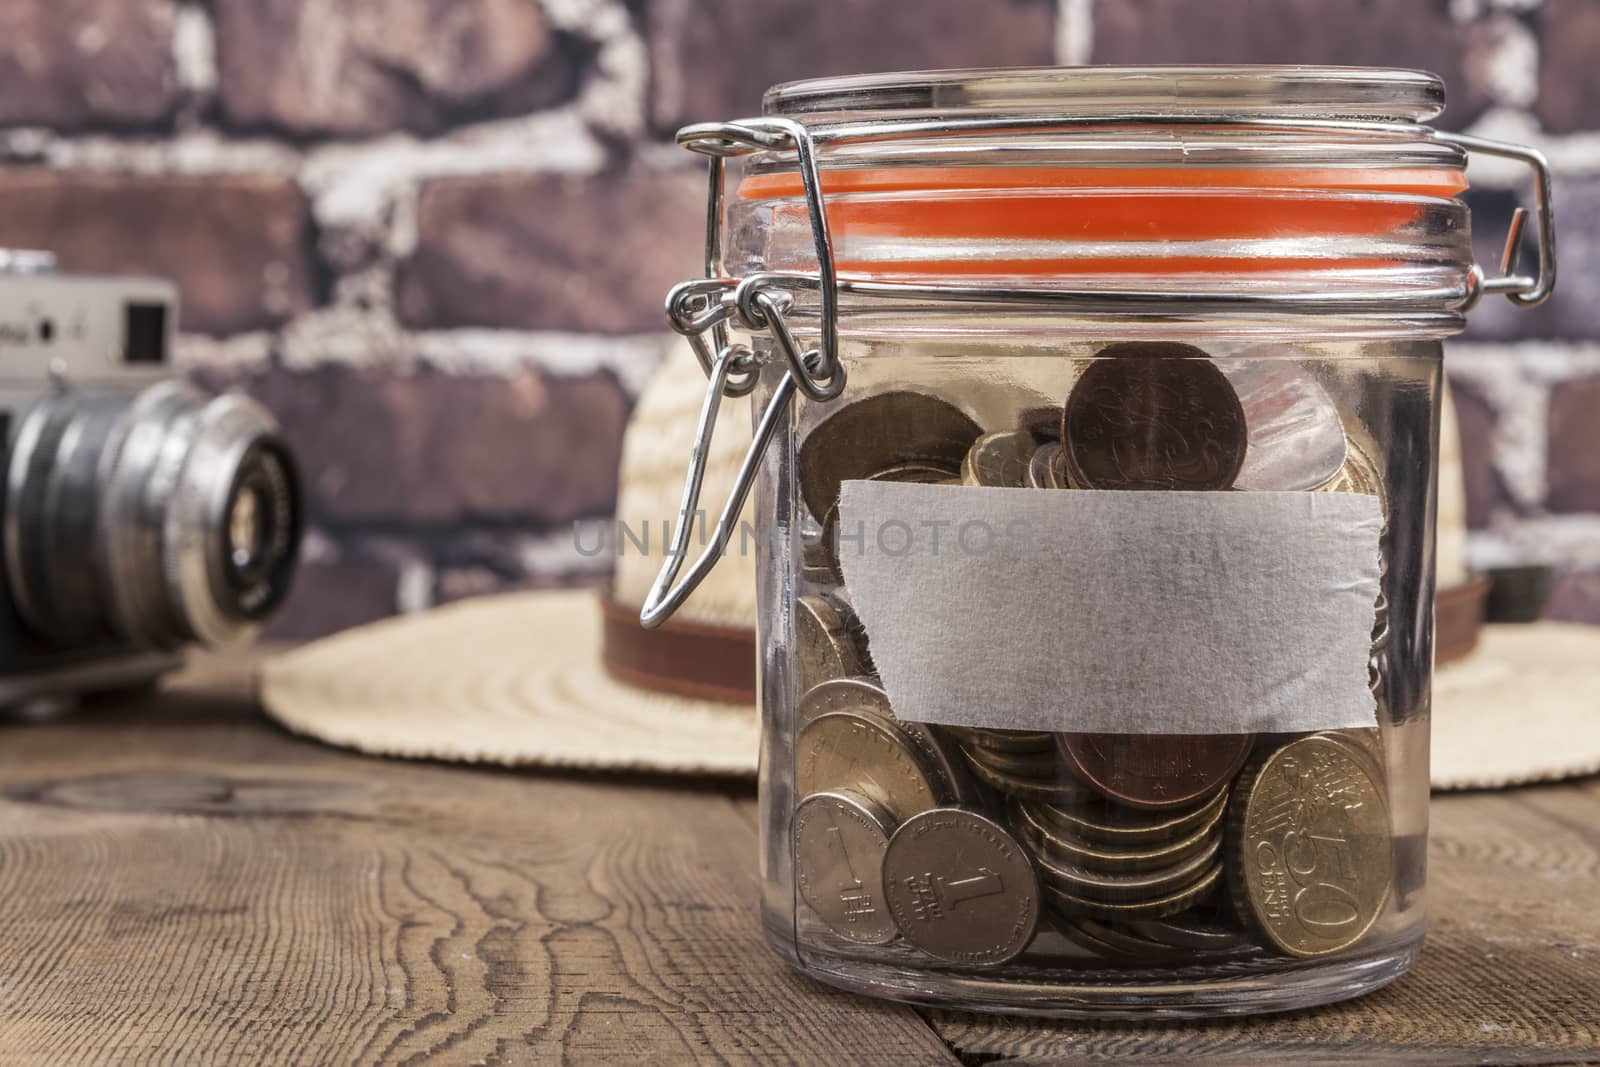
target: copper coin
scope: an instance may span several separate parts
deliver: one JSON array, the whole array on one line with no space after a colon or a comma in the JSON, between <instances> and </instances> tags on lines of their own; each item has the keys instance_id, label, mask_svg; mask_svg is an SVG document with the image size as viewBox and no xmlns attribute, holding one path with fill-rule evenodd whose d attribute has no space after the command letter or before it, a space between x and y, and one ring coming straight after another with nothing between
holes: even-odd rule
<instances>
[{"instance_id":1,"label":"copper coin","mask_svg":"<svg viewBox=\"0 0 1600 1067\"><path fill-rule=\"evenodd\" d=\"M1240 398L1221 370L1198 347L1170 342L1134 342L1111 345L1101 351L1072 388L1064 412L1062 455L1068 480L1076 488L1123 490L1222 490L1232 486L1245 460L1249 438Z\"/></svg>"},{"instance_id":2,"label":"copper coin","mask_svg":"<svg viewBox=\"0 0 1600 1067\"><path fill-rule=\"evenodd\" d=\"M846 403L812 429L801 442L798 458L800 487L810 514L822 520L837 500L842 481L866 478L897 468L937 468L958 477L964 457L983 430L970 417L947 401L920 391L897 390ZM927 480L922 478L894 478L890 480Z\"/></svg>"},{"instance_id":3,"label":"copper coin","mask_svg":"<svg viewBox=\"0 0 1600 1067\"><path fill-rule=\"evenodd\" d=\"M1111 800L1139 808L1158 810L1184 806L1206 797L1225 786L1239 771L1252 748L1253 734L1186 735L1062 734L1059 738L1060 749L1067 762L1085 782Z\"/></svg>"}]
</instances>

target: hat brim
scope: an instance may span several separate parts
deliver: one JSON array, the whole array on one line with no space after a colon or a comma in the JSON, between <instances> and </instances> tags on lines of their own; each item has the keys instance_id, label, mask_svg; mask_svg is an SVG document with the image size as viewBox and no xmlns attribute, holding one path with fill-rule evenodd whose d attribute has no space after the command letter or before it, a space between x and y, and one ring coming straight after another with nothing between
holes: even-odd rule
<instances>
[{"instance_id":1,"label":"hat brim","mask_svg":"<svg viewBox=\"0 0 1600 1067\"><path fill-rule=\"evenodd\" d=\"M1484 626L1477 648L1463 659L1440 668L1434 677L1431 754L1433 788L1443 790L1496 787L1569 778L1600 773L1600 627L1554 622Z\"/></svg>"},{"instance_id":2,"label":"hat brim","mask_svg":"<svg viewBox=\"0 0 1600 1067\"><path fill-rule=\"evenodd\" d=\"M592 590L499 595L449 605L423 615L388 620L332 637L272 659L262 667L261 700L268 713L289 730L332 744L379 755L499 764L748 776L755 773L759 738L755 712L751 706L695 700L629 686L610 677L600 666L601 615Z\"/></svg>"},{"instance_id":3,"label":"hat brim","mask_svg":"<svg viewBox=\"0 0 1600 1067\"><path fill-rule=\"evenodd\" d=\"M372 754L498 764L747 776L755 774L759 741L758 717L750 706L691 699L628 685L611 678L600 665L601 621L593 591L577 590L495 596L450 605L421 616L387 620L312 644L269 661L262 669L262 702L270 714L293 732ZM1432 785L1439 790L1487 788L1600 773L1600 627L1540 623L1485 627L1474 653L1437 671L1433 690Z\"/></svg>"}]
</instances>

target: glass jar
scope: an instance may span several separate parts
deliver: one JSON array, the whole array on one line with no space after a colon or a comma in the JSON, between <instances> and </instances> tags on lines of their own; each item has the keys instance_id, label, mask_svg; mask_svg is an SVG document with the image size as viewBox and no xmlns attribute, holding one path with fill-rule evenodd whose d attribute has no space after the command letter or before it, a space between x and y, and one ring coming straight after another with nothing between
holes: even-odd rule
<instances>
[{"instance_id":1,"label":"glass jar","mask_svg":"<svg viewBox=\"0 0 1600 1067\"><path fill-rule=\"evenodd\" d=\"M1444 87L1425 72L1295 67L963 71L836 78L771 89L764 118L685 128L679 142L712 158L707 275L673 291L668 316L695 344L711 377L702 438L723 396L754 395L758 431L744 474L707 547L676 586L695 524L686 521L641 620L661 622L725 550L758 553L763 919L769 943L803 971L837 986L919 1003L997 1011L1096 1016L1202 1015L1297 1008L1356 996L1409 968L1423 940L1436 465L1442 341L1486 291L1537 304L1555 281L1546 172L1537 153L1429 129ZM1514 274L1520 212L1500 277L1473 265L1463 190L1469 149L1527 161L1538 180L1538 273ZM753 481L759 530L734 530L734 517ZM693 458L682 514L695 514L703 447Z\"/></svg>"}]
</instances>

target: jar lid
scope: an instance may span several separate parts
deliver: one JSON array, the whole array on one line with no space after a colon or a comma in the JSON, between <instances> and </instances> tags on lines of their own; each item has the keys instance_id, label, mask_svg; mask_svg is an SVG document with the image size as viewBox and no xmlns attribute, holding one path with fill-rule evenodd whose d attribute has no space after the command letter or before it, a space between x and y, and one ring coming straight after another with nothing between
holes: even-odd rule
<instances>
[{"instance_id":1,"label":"jar lid","mask_svg":"<svg viewBox=\"0 0 1600 1067\"><path fill-rule=\"evenodd\" d=\"M1231 285L1242 278L1322 291L1342 287L1463 292L1473 262L1464 203L1465 153L1420 123L1442 109L1444 88L1437 75L1373 67L1210 67L1099 67L917 72L828 78L777 86L766 94L766 109L803 124L813 141L839 271L859 279L926 283L949 277L999 287L1083 288L1112 278L1150 288L1189 288L1201 277ZM808 271L814 254L802 179L792 153L757 150L748 159L732 204L735 261L750 270Z\"/></svg>"},{"instance_id":2,"label":"jar lid","mask_svg":"<svg viewBox=\"0 0 1600 1067\"><path fill-rule=\"evenodd\" d=\"M799 118L861 118L865 112L909 117L909 113L934 113L953 118L969 113L1056 113L1066 116L1107 116L1176 117L1213 114L1249 118L1361 119L1391 122L1424 122L1438 115L1444 107L1444 86L1437 74L1407 69L1318 66L1099 66L1087 67L973 69L866 74L791 82L770 88L764 96L764 113Z\"/></svg>"}]
</instances>

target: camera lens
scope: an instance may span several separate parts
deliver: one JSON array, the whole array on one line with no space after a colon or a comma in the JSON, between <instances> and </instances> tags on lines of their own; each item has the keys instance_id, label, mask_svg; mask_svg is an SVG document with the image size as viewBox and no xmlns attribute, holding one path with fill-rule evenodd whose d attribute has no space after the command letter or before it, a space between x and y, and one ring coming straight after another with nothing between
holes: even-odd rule
<instances>
[{"instance_id":1,"label":"camera lens","mask_svg":"<svg viewBox=\"0 0 1600 1067\"><path fill-rule=\"evenodd\" d=\"M11 456L5 530L6 561L19 610L32 627L57 642L80 642L104 636L147 646L170 647L192 641L218 645L249 635L282 601L292 577L303 526L295 463L271 416L251 400L231 394L210 399L181 383L168 381L132 397L59 392L43 399L23 418Z\"/></svg>"},{"instance_id":2,"label":"camera lens","mask_svg":"<svg viewBox=\"0 0 1600 1067\"><path fill-rule=\"evenodd\" d=\"M17 432L8 473L5 545L13 599L24 618L41 634L59 643L81 643L111 637L96 569L98 485L118 449L127 397L82 393L54 393L40 400L24 417Z\"/></svg>"}]
</instances>

